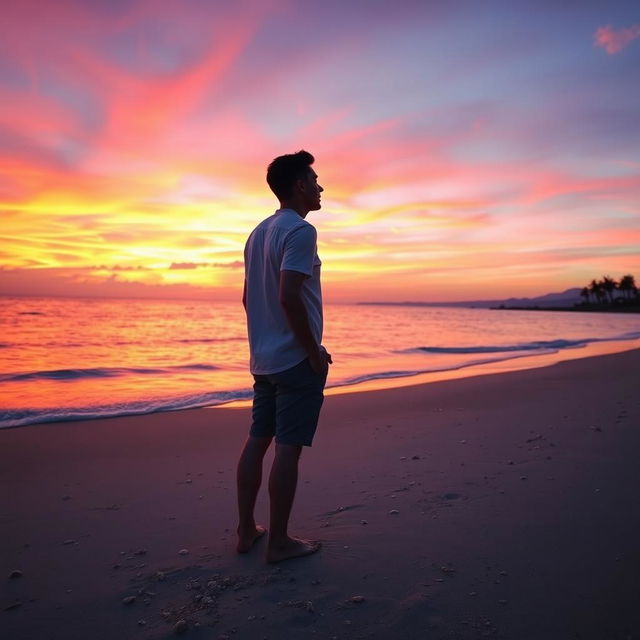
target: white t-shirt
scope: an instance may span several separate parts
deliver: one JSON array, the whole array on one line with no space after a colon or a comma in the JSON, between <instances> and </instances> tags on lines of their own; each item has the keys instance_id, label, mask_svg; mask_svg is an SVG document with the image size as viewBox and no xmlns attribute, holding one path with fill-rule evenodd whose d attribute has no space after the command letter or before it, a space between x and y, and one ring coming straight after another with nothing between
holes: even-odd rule
<instances>
[{"instance_id":1,"label":"white t-shirt","mask_svg":"<svg viewBox=\"0 0 640 640\"><path fill-rule=\"evenodd\" d=\"M316 247L317 234L314 227L292 209L280 209L257 226L248 238L244 252L247 320L250 350L250 370L252 374L261 375L277 373L295 366L306 358L307 354L292 331L279 299L280 271L287 270L299 272L307 276L302 286L301 295L306 308L312 333L318 344L321 343L323 327L322 302L320 275L321 264Z\"/></svg>"}]
</instances>

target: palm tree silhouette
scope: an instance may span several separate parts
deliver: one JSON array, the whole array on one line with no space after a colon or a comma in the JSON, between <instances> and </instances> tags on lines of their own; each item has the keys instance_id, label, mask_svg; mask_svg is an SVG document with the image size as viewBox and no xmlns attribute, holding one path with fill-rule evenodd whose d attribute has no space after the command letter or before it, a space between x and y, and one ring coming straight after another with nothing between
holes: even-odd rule
<instances>
[{"instance_id":1,"label":"palm tree silhouette","mask_svg":"<svg viewBox=\"0 0 640 640\"><path fill-rule=\"evenodd\" d=\"M604 291L605 291L609 298L610 303L613 304L613 293L617 288L617 283L614 279L607 275L603 277L601 284Z\"/></svg>"},{"instance_id":2,"label":"palm tree silhouette","mask_svg":"<svg viewBox=\"0 0 640 640\"><path fill-rule=\"evenodd\" d=\"M635 283L635 279L633 275L627 274L622 277L618 285L618 289L622 292L625 299L628 300L630 299L632 294L637 294L638 289Z\"/></svg>"},{"instance_id":3,"label":"palm tree silhouette","mask_svg":"<svg viewBox=\"0 0 640 640\"><path fill-rule=\"evenodd\" d=\"M593 279L589 286L590 293L595 297L597 303L601 303L602 299L605 294L600 281Z\"/></svg>"},{"instance_id":4,"label":"palm tree silhouette","mask_svg":"<svg viewBox=\"0 0 640 640\"><path fill-rule=\"evenodd\" d=\"M608 302L606 306L613 305L615 301L624 308L634 311L628 307L634 307L640 303L640 289L637 285L634 276L630 274L625 274L618 283L611 277L607 275L601 280L592 279L591 282L580 290L580 296L585 299L587 306L593 299L593 304L602 305ZM614 295L616 291L620 291L623 296L614 299Z\"/></svg>"}]
</instances>

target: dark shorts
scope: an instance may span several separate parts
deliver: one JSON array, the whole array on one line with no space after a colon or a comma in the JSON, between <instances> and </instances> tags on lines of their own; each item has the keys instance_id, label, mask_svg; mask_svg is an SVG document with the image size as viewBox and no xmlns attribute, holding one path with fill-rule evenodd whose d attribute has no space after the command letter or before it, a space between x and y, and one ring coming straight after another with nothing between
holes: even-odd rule
<instances>
[{"instance_id":1,"label":"dark shorts","mask_svg":"<svg viewBox=\"0 0 640 640\"><path fill-rule=\"evenodd\" d=\"M254 375L254 394L252 416L253 420L250 435L256 437L275 437L277 443L294 445L311 446L315 432L324 396L323 392L327 377L316 374L306 359L296 366L279 373L264 375Z\"/></svg>"}]
</instances>

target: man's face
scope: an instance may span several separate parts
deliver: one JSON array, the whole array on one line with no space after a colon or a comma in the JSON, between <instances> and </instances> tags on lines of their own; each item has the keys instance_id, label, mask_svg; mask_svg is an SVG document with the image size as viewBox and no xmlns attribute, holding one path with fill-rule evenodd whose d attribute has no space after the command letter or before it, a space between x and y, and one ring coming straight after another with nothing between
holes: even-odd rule
<instances>
[{"instance_id":1,"label":"man's face","mask_svg":"<svg viewBox=\"0 0 640 640\"><path fill-rule=\"evenodd\" d=\"M305 202L309 211L319 210L321 207L321 197L320 195L323 189L317 182L318 177L314 170L311 167L302 185L305 198Z\"/></svg>"}]
</instances>

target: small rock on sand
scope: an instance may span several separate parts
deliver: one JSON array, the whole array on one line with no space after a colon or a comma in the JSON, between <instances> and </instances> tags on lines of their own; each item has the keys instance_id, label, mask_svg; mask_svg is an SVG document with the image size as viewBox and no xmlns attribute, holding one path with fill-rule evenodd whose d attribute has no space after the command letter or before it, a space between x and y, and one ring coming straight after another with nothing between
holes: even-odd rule
<instances>
[{"instance_id":1,"label":"small rock on sand","mask_svg":"<svg viewBox=\"0 0 640 640\"><path fill-rule=\"evenodd\" d=\"M360 595L356 595L351 597L351 602L359 604L363 603L365 600L364 596Z\"/></svg>"},{"instance_id":2,"label":"small rock on sand","mask_svg":"<svg viewBox=\"0 0 640 640\"><path fill-rule=\"evenodd\" d=\"M175 625L173 630L175 634L181 634L185 633L188 629L188 624L186 620L182 619L175 624Z\"/></svg>"},{"instance_id":3,"label":"small rock on sand","mask_svg":"<svg viewBox=\"0 0 640 640\"><path fill-rule=\"evenodd\" d=\"M23 572L19 570L15 569L17 570L13 570L9 575L10 580L11 579L15 579L19 578L23 576Z\"/></svg>"},{"instance_id":4,"label":"small rock on sand","mask_svg":"<svg viewBox=\"0 0 640 640\"><path fill-rule=\"evenodd\" d=\"M389 511L389 515L395 515L399 514L399 511L397 509L393 509Z\"/></svg>"},{"instance_id":5,"label":"small rock on sand","mask_svg":"<svg viewBox=\"0 0 640 640\"><path fill-rule=\"evenodd\" d=\"M185 548L183 548L178 552L180 556L181 555L184 556L189 554L189 550Z\"/></svg>"},{"instance_id":6,"label":"small rock on sand","mask_svg":"<svg viewBox=\"0 0 640 640\"><path fill-rule=\"evenodd\" d=\"M122 604L125 605L129 605L133 604L136 600L136 596L128 596L124 598L123 597Z\"/></svg>"}]
</instances>

